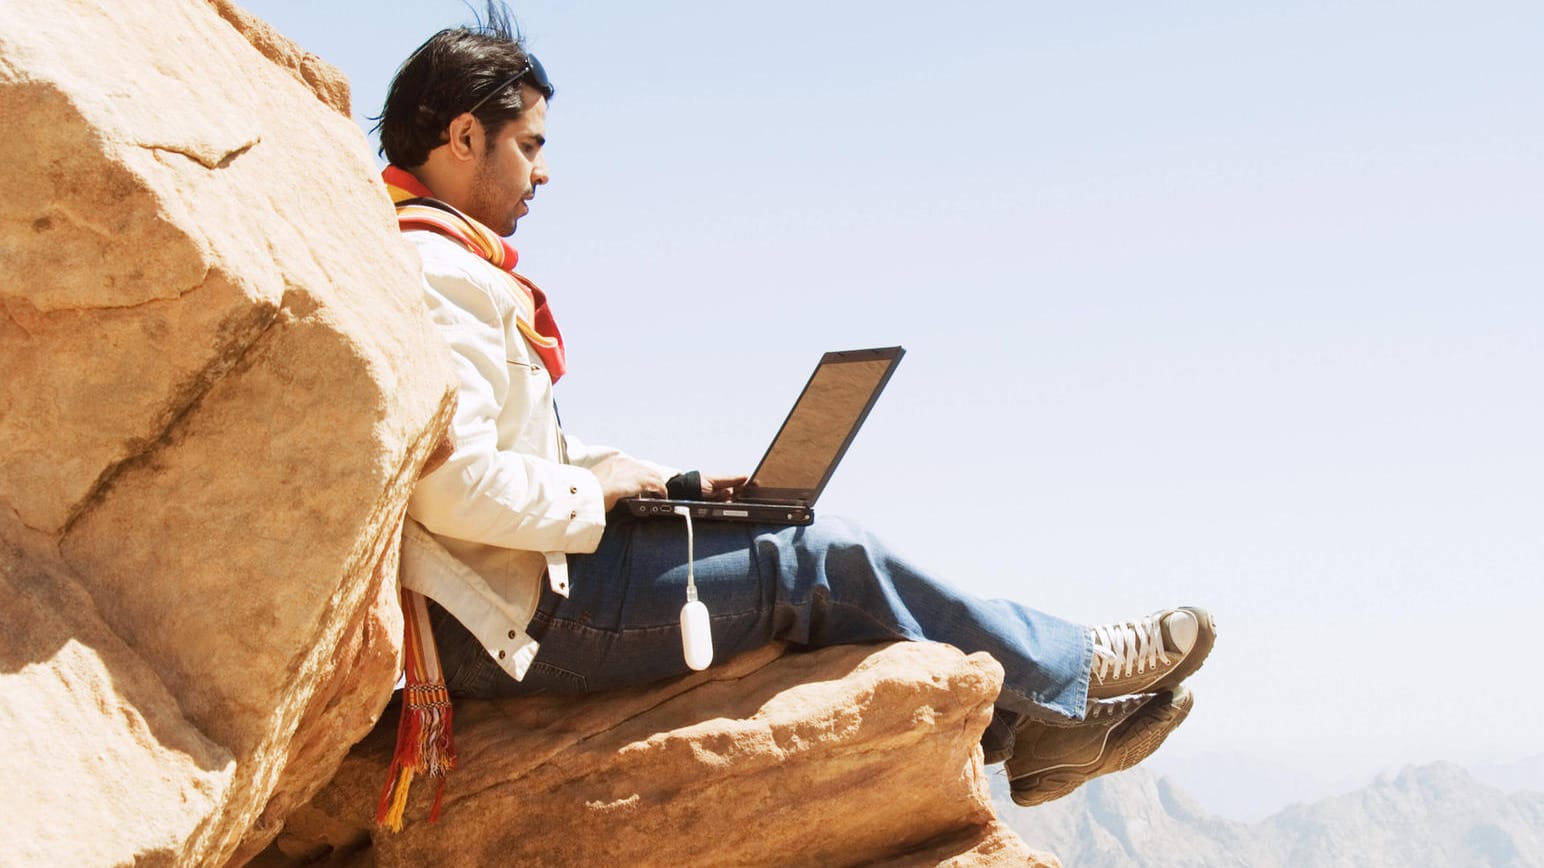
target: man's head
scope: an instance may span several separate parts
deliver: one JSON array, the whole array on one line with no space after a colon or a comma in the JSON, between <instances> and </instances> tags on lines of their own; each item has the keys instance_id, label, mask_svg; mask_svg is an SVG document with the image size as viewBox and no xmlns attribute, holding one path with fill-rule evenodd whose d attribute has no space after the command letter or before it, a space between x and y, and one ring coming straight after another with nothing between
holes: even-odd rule
<instances>
[{"instance_id":1,"label":"man's head","mask_svg":"<svg viewBox=\"0 0 1544 868\"><path fill-rule=\"evenodd\" d=\"M540 64L525 50L505 11L490 1L487 22L474 28L463 27L444 30L431 37L403 64L391 84L378 125L382 151L393 164L410 171L442 199L504 235L511 234L535 188L548 180L544 155L546 102L555 92Z\"/></svg>"}]
</instances>

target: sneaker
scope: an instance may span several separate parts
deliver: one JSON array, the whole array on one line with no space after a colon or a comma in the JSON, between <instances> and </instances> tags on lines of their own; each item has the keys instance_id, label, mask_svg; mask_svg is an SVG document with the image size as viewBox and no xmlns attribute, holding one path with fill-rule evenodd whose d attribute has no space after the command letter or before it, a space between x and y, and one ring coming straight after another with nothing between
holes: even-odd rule
<instances>
[{"instance_id":1,"label":"sneaker","mask_svg":"<svg viewBox=\"0 0 1544 868\"><path fill-rule=\"evenodd\" d=\"M1088 697L1092 699L1107 699L1131 694L1154 693L1176 686L1200 668L1215 641L1215 623L1205 609L1186 607L1157 612L1139 620L1091 628L1094 654Z\"/></svg>"},{"instance_id":2,"label":"sneaker","mask_svg":"<svg viewBox=\"0 0 1544 868\"><path fill-rule=\"evenodd\" d=\"M991 765L1005 762L1013 753L1015 735L1020 719L1020 715L1000 709L994 709L993 717L980 740L983 753L983 765Z\"/></svg>"},{"instance_id":3,"label":"sneaker","mask_svg":"<svg viewBox=\"0 0 1544 868\"><path fill-rule=\"evenodd\" d=\"M1033 806L1065 796L1095 777L1128 769L1150 756L1186 717L1193 706L1193 693L1180 685L1162 693L1092 703L1082 724L1058 725L1028 720L1017 732L1014 753L1005 765L1013 801L1020 806Z\"/></svg>"}]
</instances>

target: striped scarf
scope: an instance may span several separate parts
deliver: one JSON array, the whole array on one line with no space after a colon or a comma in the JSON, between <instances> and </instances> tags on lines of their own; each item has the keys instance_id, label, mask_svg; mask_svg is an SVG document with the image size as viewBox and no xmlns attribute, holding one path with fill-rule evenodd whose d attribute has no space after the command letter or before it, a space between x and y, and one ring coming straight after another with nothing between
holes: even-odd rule
<instances>
[{"instance_id":1,"label":"striped scarf","mask_svg":"<svg viewBox=\"0 0 1544 868\"><path fill-rule=\"evenodd\" d=\"M397 742L376 813L376 823L393 832L401 832L410 786L415 775L422 774L438 780L429 820L435 824L439 818L447 773L457 765L452 732L452 709L432 635L426 596L401 587L400 598L404 620L403 673L406 684L402 692Z\"/></svg>"},{"instance_id":2,"label":"striped scarf","mask_svg":"<svg viewBox=\"0 0 1544 868\"><path fill-rule=\"evenodd\" d=\"M404 679L397 742L376 812L376 823L395 833L401 831L411 783L417 774L438 780L429 822L438 822L447 773L457 765L452 731L452 707L438 659L425 596L402 587L400 594L404 623ZM497 268L514 302L517 327L543 360L554 384L566 369L563 341L542 290L512 270L518 259L517 252L486 226L433 197L431 192L409 173L391 165L382 174L396 208L400 230L428 229L450 238Z\"/></svg>"},{"instance_id":3,"label":"striped scarf","mask_svg":"<svg viewBox=\"0 0 1544 868\"><path fill-rule=\"evenodd\" d=\"M396 166L389 166L381 173L397 210L399 228L403 230L426 229L444 235L499 269L514 301L517 327L542 359L554 384L566 370L566 357L562 337L544 292L529 280L513 271L518 261L518 252L486 226L439 200L416 177Z\"/></svg>"}]
</instances>

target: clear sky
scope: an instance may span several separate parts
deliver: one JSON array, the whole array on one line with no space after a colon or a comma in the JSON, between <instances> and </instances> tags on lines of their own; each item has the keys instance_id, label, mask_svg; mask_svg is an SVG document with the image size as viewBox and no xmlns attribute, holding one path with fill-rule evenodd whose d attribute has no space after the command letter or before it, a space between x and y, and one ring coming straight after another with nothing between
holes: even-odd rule
<instances>
[{"instance_id":1,"label":"clear sky","mask_svg":"<svg viewBox=\"0 0 1544 868\"><path fill-rule=\"evenodd\" d=\"M566 424L582 436L681 466L748 471L823 350L902 343L909 353L822 501L822 510L855 518L961 586L1093 623L1183 603L1208 605L1219 616L1220 642L1195 684L1197 709L1159 758L1231 754L1332 780L1434 758L1499 761L1544 752L1544 698L1534 666L1544 612L1544 254L1544 89L1540 89L1544 6L1534 3L1319 2L1146 4L790 2L521 3L514 10L559 90L547 120L552 176L516 235L524 273L548 289L568 338L573 371L558 388ZM251 0L246 6L351 77L356 116L376 113L395 65L434 30L470 19L457 0L388 3Z\"/></svg>"}]
</instances>

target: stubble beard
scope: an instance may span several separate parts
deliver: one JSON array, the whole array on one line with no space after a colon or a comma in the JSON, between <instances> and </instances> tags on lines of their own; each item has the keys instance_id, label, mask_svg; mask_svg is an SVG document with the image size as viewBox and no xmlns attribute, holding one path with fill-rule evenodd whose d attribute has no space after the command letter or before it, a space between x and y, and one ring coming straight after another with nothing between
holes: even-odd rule
<instances>
[{"instance_id":1,"label":"stubble beard","mask_svg":"<svg viewBox=\"0 0 1544 868\"><path fill-rule=\"evenodd\" d=\"M491 158L478 166L472 180L470 199L475 211L468 210L469 214L502 237L512 235L520 218L519 207L524 198L516 197L511 207L509 196L496 181L497 172Z\"/></svg>"}]
</instances>

